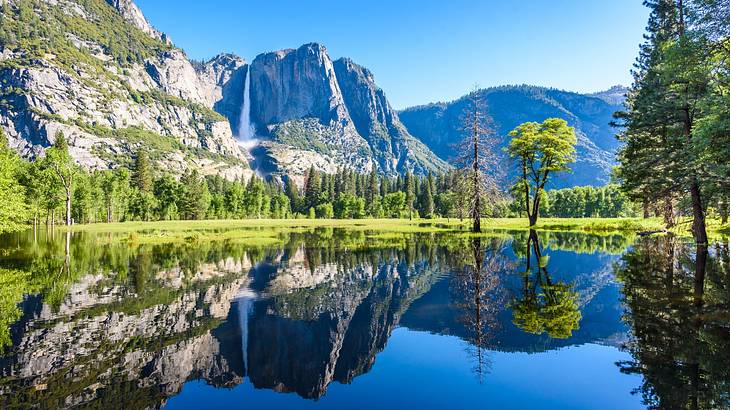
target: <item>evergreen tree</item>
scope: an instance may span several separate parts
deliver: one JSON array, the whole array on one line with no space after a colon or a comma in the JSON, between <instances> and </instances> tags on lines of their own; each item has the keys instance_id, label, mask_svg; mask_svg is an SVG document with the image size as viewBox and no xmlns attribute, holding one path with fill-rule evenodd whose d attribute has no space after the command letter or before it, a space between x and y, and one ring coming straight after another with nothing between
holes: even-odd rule
<instances>
[{"instance_id":1,"label":"evergreen tree","mask_svg":"<svg viewBox=\"0 0 730 410\"><path fill-rule=\"evenodd\" d=\"M137 154L134 165L133 182L135 187L140 191L144 193L151 193L153 190L153 185L154 179L152 169L147 151L141 149Z\"/></svg>"},{"instance_id":2,"label":"evergreen tree","mask_svg":"<svg viewBox=\"0 0 730 410\"><path fill-rule=\"evenodd\" d=\"M285 184L285 193L289 200L290 207L293 212L301 212L301 200L300 196L299 191L295 183L291 178L287 178Z\"/></svg>"},{"instance_id":3,"label":"evergreen tree","mask_svg":"<svg viewBox=\"0 0 730 410\"><path fill-rule=\"evenodd\" d=\"M206 217L208 208L210 201L210 197L207 184L199 175L198 170L189 170L181 177L180 184L182 191L180 198L180 203L179 210L181 218L190 220L195 219L203 219Z\"/></svg>"},{"instance_id":4,"label":"evergreen tree","mask_svg":"<svg viewBox=\"0 0 730 410\"><path fill-rule=\"evenodd\" d=\"M413 218L414 205L415 199L415 184L413 175L409 171L406 175L405 180L405 186L406 206L408 210L408 214L409 220Z\"/></svg>"}]
</instances>

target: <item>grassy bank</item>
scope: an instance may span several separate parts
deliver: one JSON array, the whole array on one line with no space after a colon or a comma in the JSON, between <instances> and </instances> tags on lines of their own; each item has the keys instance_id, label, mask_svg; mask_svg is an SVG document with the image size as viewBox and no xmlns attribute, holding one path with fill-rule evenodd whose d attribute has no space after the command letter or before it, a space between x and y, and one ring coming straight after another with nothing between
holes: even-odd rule
<instances>
[{"instance_id":1,"label":"grassy bank","mask_svg":"<svg viewBox=\"0 0 730 410\"><path fill-rule=\"evenodd\" d=\"M367 231L371 235L387 233L469 233L470 221L440 218L442 219L369 219L347 220L325 219L257 219L235 220L169 221L107 223L80 225L60 229L78 232L103 233L115 234L110 236L110 240L124 240L136 243L190 242L201 240L236 240L253 244L266 245L278 242L286 232L306 231L316 228L345 228L349 230ZM543 218L533 228L539 231L572 232L600 234L613 234L634 235L640 232L662 231L664 227L661 218ZM529 226L526 218L497 218L484 220L482 224L484 233L507 230L528 230ZM727 225L721 226L718 221L711 220L708 224L708 230L712 239L730 235L730 229ZM690 223L682 219L673 232L680 236L691 236Z\"/></svg>"}]
</instances>

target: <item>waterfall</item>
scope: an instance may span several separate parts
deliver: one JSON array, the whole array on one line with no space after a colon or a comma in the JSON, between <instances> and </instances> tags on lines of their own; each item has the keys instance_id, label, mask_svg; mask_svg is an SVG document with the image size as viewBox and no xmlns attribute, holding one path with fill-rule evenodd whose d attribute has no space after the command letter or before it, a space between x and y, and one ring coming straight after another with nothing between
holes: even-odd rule
<instances>
[{"instance_id":1,"label":"waterfall","mask_svg":"<svg viewBox=\"0 0 730 410\"><path fill-rule=\"evenodd\" d=\"M239 322L239 327L241 332L242 356L246 374L249 374L250 370L250 365L248 355L248 325L249 317L252 311L253 305L257 298L257 295L247 286L239 290L239 293L236 299L238 304Z\"/></svg>"},{"instance_id":2,"label":"waterfall","mask_svg":"<svg viewBox=\"0 0 730 410\"><path fill-rule=\"evenodd\" d=\"M247 68L244 86L243 102L242 104L239 123L238 136L239 145L240 144L248 149L252 148L258 143L255 137L256 133L255 126L252 124L250 116L251 107L250 100L250 64Z\"/></svg>"}]
</instances>

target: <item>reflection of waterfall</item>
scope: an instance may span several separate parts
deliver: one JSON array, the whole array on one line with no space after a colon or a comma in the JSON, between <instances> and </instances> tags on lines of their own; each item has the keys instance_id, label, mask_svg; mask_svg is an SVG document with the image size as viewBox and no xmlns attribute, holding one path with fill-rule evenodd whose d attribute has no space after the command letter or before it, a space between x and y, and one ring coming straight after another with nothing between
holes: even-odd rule
<instances>
[{"instance_id":1,"label":"reflection of waterfall","mask_svg":"<svg viewBox=\"0 0 730 410\"><path fill-rule=\"evenodd\" d=\"M250 112L251 114L250 93L250 65L247 69L244 86L244 93L239 122L238 137L238 141L240 145L249 150L256 146L258 142L256 138L256 131L255 127L251 121Z\"/></svg>"},{"instance_id":2,"label":"reflection of waterfall","mask_svg":"<svg viewBox=\"0 0 730 410\"><path fill-rule=\"evenodd\" d=\"M248 320L253 307L253 305L257 298L257 295L247 286L240 290L237 298L239 318L239 325L241 333L242 355L246 372L248 374L250 370L249 368L248 349Z\"/></svg>"}]
</instances>

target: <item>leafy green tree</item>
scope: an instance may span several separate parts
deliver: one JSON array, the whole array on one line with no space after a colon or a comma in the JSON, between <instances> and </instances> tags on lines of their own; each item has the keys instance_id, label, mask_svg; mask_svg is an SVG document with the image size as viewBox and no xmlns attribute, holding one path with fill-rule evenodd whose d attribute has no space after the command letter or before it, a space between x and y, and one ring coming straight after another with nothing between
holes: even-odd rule
<instances>
[{"instance_id":1,"label":"leafy green tree","mask_svg":"<svg viewBox=\"0 0 730 410\"><path fill-rule=\"evenodd\" d=\"M575 146L577 141L573 127L568 126L566 120L555 118L549 118L541 123L531 122L523 123L510 132L511 140L507 148L509 155L517 161L519 169L519 179L517 183L524 196L524 207L529 220L530 226L534 226L538 219L542 194L552 174L569 170L568 164L575 160Z\"/></svg>"},{"instance_id":2,"label":"leafy green tree","mask_svg":"<svg viewBox=\"0 0 730 410\"><path fill-rule=\"evenodd\" d=\"M275 218L285 219L291 216L290 198L284 193L280 193L272 196L272 217Z\"/></svg>"},{"instance_id":3,"label":"leafy green tree","mask_svg":"<svg viewBox=\"0 0 730 410\"><path fill-rule=\"evenodd\" d=\"M155 181L153 190L155 197L157 200L157 207L155 211L158 219L163 220L173 220L179 218L178 205L182 189L178 181L169 174L165 174L160 178Z\"/></svg>"},{"instance_id":4,"label":"leafy green tree","mask_svg":"<svg viewBox=\"0 0 730 410\"><path fill-rule=\"evenodd\" d=\"M334 209L332 204L330 203L323 203L319 205L318 205L315 210L316 216L317 218L328 219L334 218Z\"/></svg>"},{"instance_id":5,"label":"leafy green tree","mask_svg":"<svg viewBox=\"0 0 730 410\"><path fill-rule=\"evenodd\" d=\"M210 203L210 196L207 183L201 178L197 170L193 169L187 171L181 178L180 183L182 190L180 201L179 211L182 218L190 220L199 219L203 219L206 217L208 208Z\"/></svg>"},{"instance_id":6,"label":"leafy green tree","mask_svg":"<svg viewBox=\"0 0 730 410\"><path fill-rule=\"evenodd\" d=\"M383 200L383 212L386 217L393 218L401 218L408 215L409 211L406 202L406 194L400 191L386 194Z\"/></svg>"},{"instance_id":7,"label":"leafy green tree","mask_svg":"<svg viewBox=\"0 0 730 410\"><path fill-rule=\"evenodd\" d=\"M525 248L525 270L521 273L524 277L522 296L514 299L511 304L513 316L513 323L519 328L529 333L537 334L546 333L551 337L563 339L571 336L573 331L577 329L582 316L578 306L578 295L570 285L560 282L553 282L547 270L549 259L548 255L543 255L537 234L534 230L530 230L529 236Z\"/></svg>"},{"instance_id":8,"label":"leafy green tree","mask_svg":"<svg viewBox=\"0 0 730 410\"><path fill-rule=\"evenodd\" d=\"M56 135L53 147L46 150L46 156L45 161L47 168L51 170L64 193L65 197L65 205L66 225L72 225L72 220L71 210L72 208L72 200L74 188L74 179L79 170L69 152L67 143L65 137L60 130Z\"/></svg>"},{"instance_id":9,"label":"leafy green tree","mask_svg":"<svg viewBox=\"0 0 730 410\"><path fill-rule=\"evenodd\" d=\"M246 188L244 195L244 208L246 216L250 218L260 218L264 217L264 204L269 202L265 194L265 187L263 181L259 178L255 176L252 176Z\"/></svg>"},{"instance_id":10,"label":"leafy green tree","mask_svg":"<svg viewBox=\"0 0 730 410\"><path fill-rule=\"evenodd\" d=\"M23 224L27 219L29 215L29 209L25 202L25 190L18 180L18 173L20 169L20 159L8 146L6 138L0 127L0 199L0 233L5 232L19 230L23 228Z\"/></svg>"}]
</instances>

